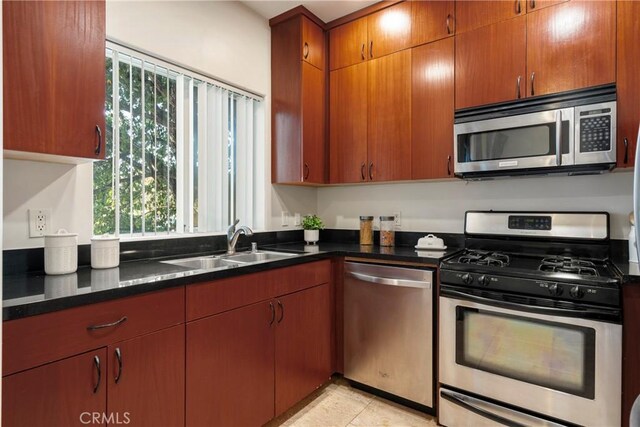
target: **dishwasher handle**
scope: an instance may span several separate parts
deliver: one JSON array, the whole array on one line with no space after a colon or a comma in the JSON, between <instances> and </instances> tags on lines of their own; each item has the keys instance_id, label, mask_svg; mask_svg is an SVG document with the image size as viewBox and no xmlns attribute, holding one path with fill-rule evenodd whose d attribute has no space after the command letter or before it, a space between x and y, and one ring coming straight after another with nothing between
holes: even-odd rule
<instances>
[{"instance_id":1,"label":"dishwasher handle","mask_svg":"<svg viewBox=\"0 0 640 427\"><path fill-rule=\"evenodd\" d=\"M375 276L349 271L345 273L346 275L355 279L382 285L417 288L426 289L431 289L431 282L427 281L421 281L405 279L390 278L386 277Z\"/></svg>"}]
</instances>

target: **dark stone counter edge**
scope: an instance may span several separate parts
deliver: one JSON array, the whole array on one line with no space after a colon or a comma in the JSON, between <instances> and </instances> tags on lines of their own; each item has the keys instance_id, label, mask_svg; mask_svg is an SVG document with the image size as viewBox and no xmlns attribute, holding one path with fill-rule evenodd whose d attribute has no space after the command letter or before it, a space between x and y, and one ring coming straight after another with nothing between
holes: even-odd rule
<instances>
[{"instance_id":1,"label":"dark stone counter edge","mask_svg":"<svg viewBox=\"0 0 640 427\"><path fill-rule=\"evenodd\" d=\"M418 257L419 256L359 252L355 251L341 250L323 251L311 254L307 253L302 256L235 268L208 272L200 274L134 285L130 286L47 300L27 303L3 308L3 321L13 320L111 300L164 289L249 274L336 257L346 256L393 261L404 261L423 264L427 267L437 268L441 259L458 251L459 249L452 248L443 253L442 257L438 258ZM297 252L291 249L286 252Z\"/></svg>"}]
</instances>

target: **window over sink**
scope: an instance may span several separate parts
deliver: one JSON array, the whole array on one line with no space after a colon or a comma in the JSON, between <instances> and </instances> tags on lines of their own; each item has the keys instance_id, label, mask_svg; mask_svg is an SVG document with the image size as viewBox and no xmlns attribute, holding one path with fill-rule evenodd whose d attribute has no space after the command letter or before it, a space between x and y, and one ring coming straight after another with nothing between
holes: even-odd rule
<instances>
[{"instance_id":1,"label":"window over sink","mask_svg":"<svg viewBox=\"0 0 640 427\"><path fill-rule=\"evenodd\" d=\"M236 218L240 218L243 224L259 228L263 222L261 205L264 201L264 113L263 98L189 69L112 42L107 42L106 57L106 160L94 163L93 175L94 189L93 194L94 234L117 233L124 237L159 236L175 234L222 231Z\"/></svg>"}]
</instances>

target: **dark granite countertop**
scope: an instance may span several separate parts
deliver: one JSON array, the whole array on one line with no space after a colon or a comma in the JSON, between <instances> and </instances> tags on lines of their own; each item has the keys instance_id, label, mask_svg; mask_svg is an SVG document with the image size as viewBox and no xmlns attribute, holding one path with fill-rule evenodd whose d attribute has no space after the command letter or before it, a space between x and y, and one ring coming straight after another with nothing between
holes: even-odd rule
<instances>
[{"instance_id":1,"label":"dark granite countertop","mask_svg":"<svg viewBox=\"0 0 640 427\"><path fill-rule=\"evenodd\" d=\"M287 252L300 253L302 256L214 271L194 270L174 265L163 263L159 260L147 260L124 262L117 268L101 270L95 270L88 267L80 267L76 273L58 276L49 276L41 272L34 272L3 276L3 320L11 320L124 297L146 292L251 273L303 263L335 256L349 256L421 263L436 267L441 259L459 250L455 247L439 252L419 252L410 247L385 248L377 246L361 246L357 244L341 243L321 243L317 245L308 246L303 243L288 243L264 246L260 248ZM206 255L214 255L211 253L201 254L186 254L177 258Z\"/></svg>"},{"instance_id":2,"label":"dark granite countertop","mask_svg":"<svg viewBox=\"0 0 640 427\"><path fill-rule=\"evenodd\" d=\"M622 275L622 285L629 285L631 284L636 285L640 285L640 268L638 263L632 263L628 261L628 259L617 258L613 258L612 262Z\"/></svg>"}]
</instances>

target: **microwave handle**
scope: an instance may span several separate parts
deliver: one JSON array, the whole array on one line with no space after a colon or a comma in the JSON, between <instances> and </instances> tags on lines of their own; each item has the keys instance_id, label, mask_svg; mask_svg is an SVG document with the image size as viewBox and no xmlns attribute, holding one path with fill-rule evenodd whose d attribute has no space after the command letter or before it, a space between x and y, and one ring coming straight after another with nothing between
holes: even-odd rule
<instances>
[{"instance_id":1,"label":"microwave handle","mask_svg":"<svg viewBox=\"0 0 640 427\"><path fill-rule=\"evenodd\" d=\"M561 139L562 131L562 111L557 109L556 114L556 165L561 167L562 161Z\"/></svg>"}]
</instances>

